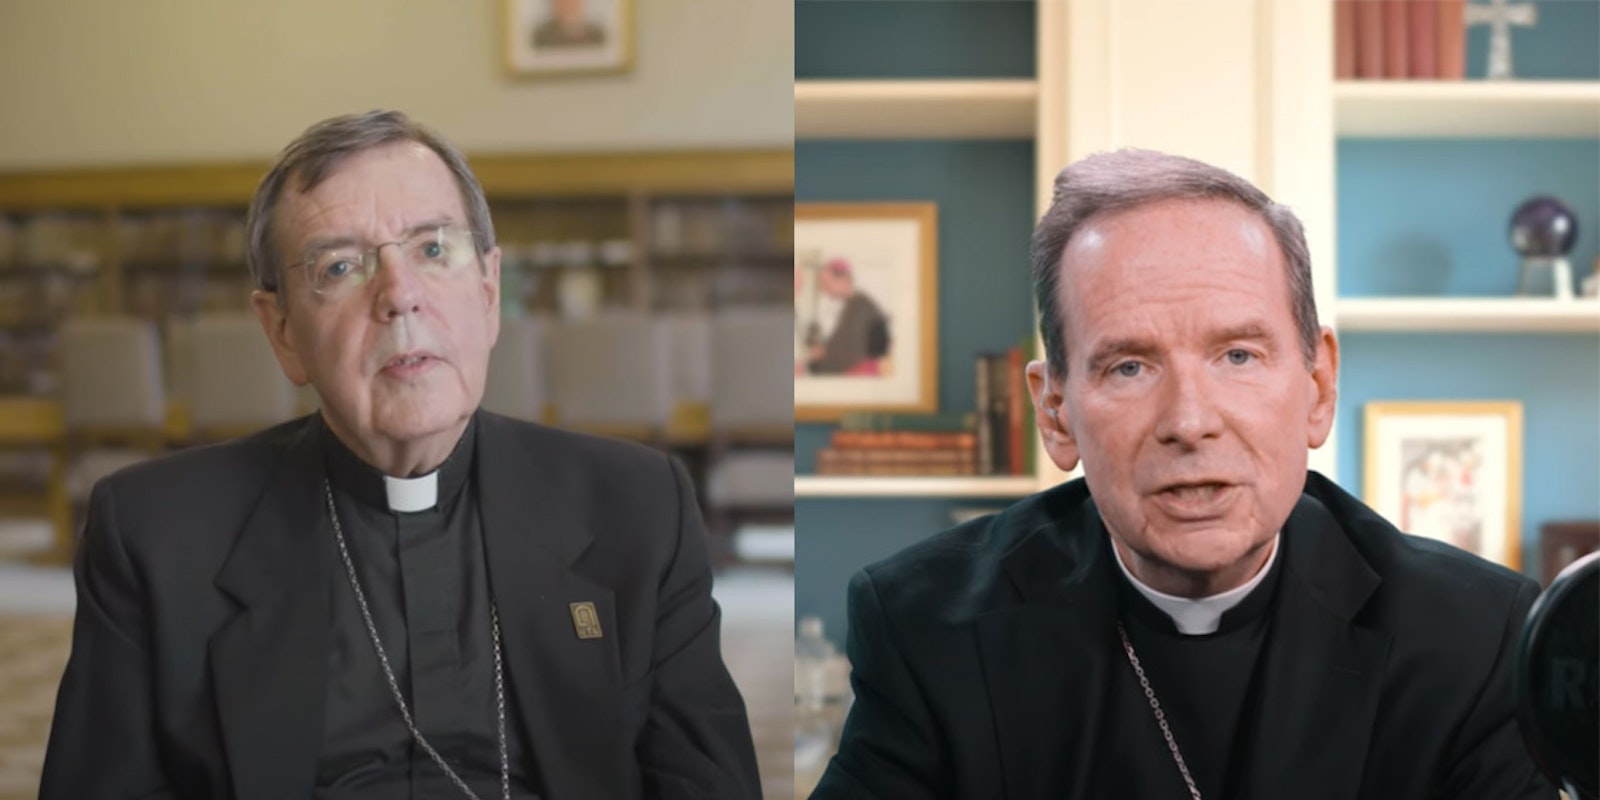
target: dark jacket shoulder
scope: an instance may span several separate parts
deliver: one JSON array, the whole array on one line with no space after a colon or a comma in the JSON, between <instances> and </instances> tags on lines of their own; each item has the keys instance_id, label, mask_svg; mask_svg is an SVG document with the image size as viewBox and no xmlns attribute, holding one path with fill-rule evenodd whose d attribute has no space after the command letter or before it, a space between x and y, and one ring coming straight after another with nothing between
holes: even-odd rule
<instances>
[{"instance_id":1,"label":"dark jacket shoulder","mask_svg":"<svg viewBox=\"0 0 1600 800\"><path fill-rule=\"evenodd\" d=\"M1088 569L1102 552L1103 529L1085 481L1078 479L1021 499L1000 512L963 523L868 566L862 573L870 582L887 616L903 624L958 624L1020 599L1009 565L1036 574L1052 570L1056 579L1072 580L1075 572ZM1318 473L1308 472L1305 492L1285 528L1290 537L1298 526L1313 525L1342 538L1381 583L1361 613L1364 620L1409 621L1424 625L1431 619L1477 616L1481 619L1505 618L1535 583L1514 571L1434 540L1402 533L1373 510ZM1290 541L1286 547L1292 551L1301 543ZM1486 633L1496 632L1495 626L1482 626Z\"/></svg>"}]
</instances>

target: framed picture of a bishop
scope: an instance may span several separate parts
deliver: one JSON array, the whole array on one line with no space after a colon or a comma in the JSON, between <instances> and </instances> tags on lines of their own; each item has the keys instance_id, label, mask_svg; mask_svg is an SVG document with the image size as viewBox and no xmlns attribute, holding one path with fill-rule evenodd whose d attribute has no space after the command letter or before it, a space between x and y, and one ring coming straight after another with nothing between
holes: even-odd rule
<instances>
[{"instance_id":1,"label":"framed picture of a bishop","mask_svg":"<svg viewBox=\"0 0 1600 800\"><path fill-rule=\"evenodd\" d=\"M925 413L937 410L936 290L937 210L933 203L800 204L795 209L795 412L797 421L837 421L845 412L861 410Z\"/></svg>"}]
</instances>

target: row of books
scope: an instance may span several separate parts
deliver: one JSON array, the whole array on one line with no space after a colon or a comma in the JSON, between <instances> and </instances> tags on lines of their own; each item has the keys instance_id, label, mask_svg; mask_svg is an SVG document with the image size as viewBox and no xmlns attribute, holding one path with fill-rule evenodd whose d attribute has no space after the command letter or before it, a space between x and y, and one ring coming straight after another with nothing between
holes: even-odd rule
<instances>
[{"instance_id":1,"label":"row of books","mask_svg":"<svg viewBox=\"0 0 1600 800\"><path fill-rule=\"evenodd\" d=\"M847 414L832 433L829 445L817 452L815 473L821 475L880 476L961 476L1030 474L1033 470L1032 419L1023 372L1027 358L1021 345L1004 352L980 354L974 361L975 409L971 412L915 415L864 412Z\"/></svg>"},{"instance_id":2,"label":"row of books","mask_svg":"<svg viewBox=\"0 0 1600 800\"><path fill-rule=\"evenodd\" d=\"M1335 74L1338 79L1389 79L1462 80L1465 74L1466 24L1466 0L1334 0L1335 24Z\"/></svg>"}]
</instances>

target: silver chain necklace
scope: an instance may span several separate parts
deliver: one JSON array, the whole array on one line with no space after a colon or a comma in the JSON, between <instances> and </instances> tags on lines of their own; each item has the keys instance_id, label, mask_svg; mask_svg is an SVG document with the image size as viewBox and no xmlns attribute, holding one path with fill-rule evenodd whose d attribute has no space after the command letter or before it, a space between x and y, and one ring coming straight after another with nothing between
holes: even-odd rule
<instances>
[{"instance_id":1,"label":"silver chain necklace","mask_svg":"<svg viewBox=\"0 0 1600 800\"><path fill-rule=\"evenodd\" d=\"M1167 722L1163 711L1148 680L1120 619L1117 623L1117 629L1128 660L1134 670L1176 764L1188 788L1193 800L1201 800L1201 795L1194 782Z\"/></svg>"},{"instance_id":2,"label":"silver chain necklace","mask_svg":"<svg viewBox=\"0 0 1600 800\"><path fill-rule=\"evenodd\" d=\"M338 516L330 483L326 478L324 484L326 500L337 542L353 590L366 627L392 694L410 734L453 783L473 800L480 800L467 784L456 774L416 727L399 689L398 684L379 637L347 547ZM502 659L497 608L492 599L490 603L497 711L497 727L502 795L503 800L510 800L508 751L505 730L505 702Z\"/></svg>"}]
</instances>

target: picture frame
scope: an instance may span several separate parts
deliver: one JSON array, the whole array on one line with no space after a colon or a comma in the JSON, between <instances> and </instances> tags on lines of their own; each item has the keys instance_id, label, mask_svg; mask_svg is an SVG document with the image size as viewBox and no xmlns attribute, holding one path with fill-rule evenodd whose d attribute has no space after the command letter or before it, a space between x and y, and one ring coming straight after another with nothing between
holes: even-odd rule
<instances>
[{"instance_id":1,"label":"picture frame","mask_svg":"<svg viewBox=\"0 0 1600 800\"><path fill-rule=\"evenodd\" d=\"M635 0L502 0L502 46L506 72L516 78L557 78L566 76L627 73L633 68L636 33Z\"/></svg>"},{"instance_id":2,"label":"picture frame","mask_svg":"<svg viewBox=\"0 0 1600 800\"><path fill-rule=\"evenodd\" d=\"M1522 405L1516 401L1442 402L1379 401L1367 403L1364 410L1364 501L1403 532L1441 540L1517 571L1521 566Z\"/></svg>"},{"instance_id":3,"label":"picture frame","mask_svg":"<svg viewBox=\"0 0 1600 800\"><path fill-rule=\"evenodd\" d=\"M794 215L795 279L795 420L803 422L835 421L851 411L930 413L937 411L937 206L927 202L893 203L796 203Z\"/></svg>"}]
</instances>

